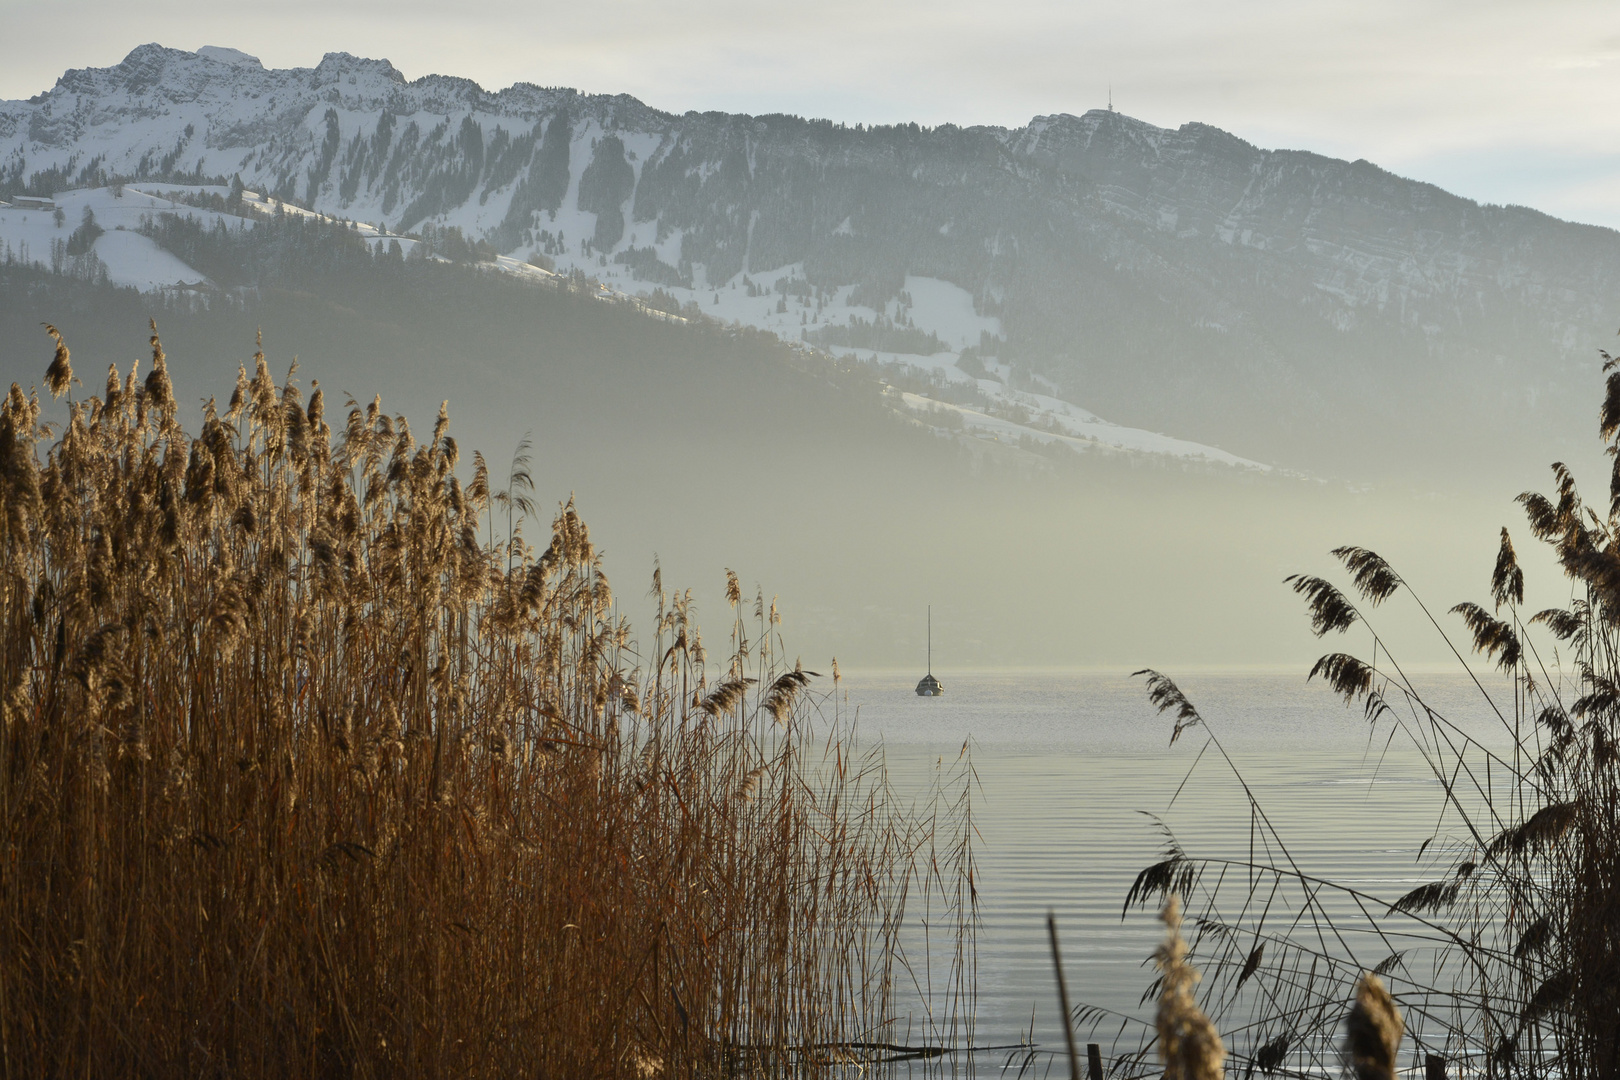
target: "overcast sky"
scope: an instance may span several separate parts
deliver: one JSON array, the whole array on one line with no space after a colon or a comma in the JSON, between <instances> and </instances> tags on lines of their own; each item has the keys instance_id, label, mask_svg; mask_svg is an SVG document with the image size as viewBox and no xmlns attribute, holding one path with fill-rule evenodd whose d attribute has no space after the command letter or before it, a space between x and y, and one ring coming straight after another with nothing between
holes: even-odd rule
<instances>
[{"instance_id":1,"label":"overcast sky","mask_svg":"<svg viewBox=\"0 0 1620 1080\"><path fill-rule=\"evenodd\" d=\"M280 0L276 5L108 0L0 0L0 98L27 97L48 88L67 67L114 65L135 45L150 41L190 50L209 43L243 49L275 67L312 66L330 49L389 59L411 79L430 73L464 75L493 90L519 80L636 96L659 108L794 113L846 121L1022 125L1033 115L1101 107L1112 85L1116 108L1159 125L1210 122L1261 146L1299 148L1370 161L1482 201L1524 203L1567 218L1620 227L1620 2L1584 0L1003 0L913 0L909 2L670 0L486 0L466 5L434 0Z\"/></svg>"}]
</instances>

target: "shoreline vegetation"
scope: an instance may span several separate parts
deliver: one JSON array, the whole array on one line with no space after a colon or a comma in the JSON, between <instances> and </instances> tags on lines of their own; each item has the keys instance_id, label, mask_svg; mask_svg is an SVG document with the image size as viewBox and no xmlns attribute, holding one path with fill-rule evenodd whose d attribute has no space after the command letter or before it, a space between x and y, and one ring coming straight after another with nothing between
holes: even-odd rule
<instances>
[{"instance_id":1,"label":"shoreline vegetation","mask_svg":"<svg viewBox=\"0 0 1620 1080\"><path fill-rule=\"evenodd\" d=\"M155 323L148 373L108 371L103 394L85 396L59 333L44 401L14 385L0 408L0 859L0 1073L8 1075L468 1077L822 1076L971 1045L975 970L971 763L943 764L923 798L903 801L889 784L880 747L858 743L853 715L816 674L788 661L775 604L727 579L731 624L718 663L707 654L686 593L666 591L655 569L656 626L639 643L618 613L600 557L572 504L559 507L543 547L524 538L532 485L521 447L502 478L476 453L468 470L441 410L424 442L403 418L351 401L334 431L320 385L273 380L262 350L241 370L228 406L207 405L198 435L184 432Z\"/></svg>"},{"instance_id":2,"label":"shoreline vegetation","mask_svg":"<svg viewBox=\"0 0 1620 1080\"><path fill-rule=\"evenodd\" d=\"M1147 1076L1157 1055L1168 1076L1220 1076L1220 1050L1242 1076L1392 1075L1597 1078L1620 1075L1620 360L1603 351L1606 386L1598 432L1615 464L1607 500L1595 506L1583 502L1568 466L1553 464L1554 492L1519 495L1532 538L1550 547L1571 586L1567 606L1525 611L1525 579L1509 529L1502 528L1487 604L1464 602L1449 609L1467 634L1459 644L1395 568L1365 547L1336 548L1348 587L1309 574L1285 582L1304 599L1317 637L1360 629L1371 637L1371 655L1329 652L1309 672L1364 713L1376 747L1400 740L1416 751L1431 774L1437 801L1434 827L1417 850L1417 866L1391 865L1391 874L1431 879L1401 895L1383 896L1314 875L1296 860L1209 721L1169 677L1145 669L1149 700L1174 720L1170 743L1196 728L1206 739L1183 784L1204 760L1230 771L1246 794L1251 828L1247 854L1189 852L1163 823L1164 857L1139 872L1123 908L1162 903L1170 939L1159 955L1161 975L1142 997L1160 999L1159 1025L1084 1005L1070 1011L1070 1022L1112 1042L1112 1076ZM1430 704L1378 635L1372 615L1397 594L1427 617L1479 691L1481 707L1500 729L1488 737L1466 729ZM1185 1031L1213 1036L1213 1052L1186 1055ZM1193 961L1208 975L1199 1006L1188 993ZM1506 678L1472 672L1464 655L1470 647ZM1381 842L1376 802L1370 799L1365 821L1369 844ZM1190 945L1177 934L1184 903L1192 926ZM1412 1056L1399 1060L1403 1032Z\"/></svg>"},{"instance_id":3,"label":"shoreline vegetation","mask_svg":"<svg viewBox=\"0 0 1620 1080\"><path fill-rule=\"evenodd\" d=\"M975 1049L1012 1050L1005 1067L1034 1068L1038 1047L974 1048L976 894L971 760L939 765L921 798L902 798L831 681L789 660L776 606L726 572L730 624L717 663L708 654L687 593L666 589L655 566L652 638L639 642L619 613L600 556L571 502L557 507L544 548L523 537L535 511L526 444L499 476L478 453L464 466L444 408L421 443L405 418L350 400L335 431L319 383L276 382L259 350L223 410L210 400L197 436L184 432L155 322L149 372L109 370L103 394L86 397L58 330L44 400L13 385L0 409L0 1067L5 1076L839 1076L911 1063L947 1072ZM1110 1040L1108 1075L1200 1078L1395 1074L1606 1077L1620 1070L1620 363L1608 354L1599 432L1616 462L1608 507L1588 508L1562 463L1551 495L1521 494L1532 537L1550 546L1574 588L1567 607L1524 613L1524 573L1505 527L1490 580L1490 604L1456 604L1468 640L1506 679L1475 682L1503 737L1483 740L1432 708L1372 627L1374 609L1402 593L1452 641L1407 581L1372 550L1336 548L1350 585L1292 575L1318 634L1370 631L1371 659L1334 651L1311 669L1385 738L1406 740L1431 770L1440 806L1417 858L1428 883L1385 898L1300 867L1247 784L1252 841L1246 858L1196 854L1166 832L1165 856L1138 874L1123 907L1162 906L1154 1023L1080 1005L1068 1020ZM1241 775L1213 727L1168 676L1146 669L1149 699L1175 720L1170 742L1197 728L1206 759Z\"/></svg>"}]
</instances>

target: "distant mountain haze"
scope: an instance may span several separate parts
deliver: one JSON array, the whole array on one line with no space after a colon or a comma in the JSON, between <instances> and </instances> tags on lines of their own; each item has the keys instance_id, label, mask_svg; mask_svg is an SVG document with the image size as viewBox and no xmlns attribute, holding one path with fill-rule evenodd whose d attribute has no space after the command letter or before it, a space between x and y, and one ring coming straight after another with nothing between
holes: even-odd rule
<instances>
[{"instance_id":1,"label":"distant mountain haze","mask_svg":"<svg viewBox=\"0 0 1620 1080\"><path fill-rule=\"evenodd\" d=\"M959 356L964 347L1025 372L1112 421L1192 439L1256 460L1352 479L1485 474L1523 455L1561 456L1586 437L1599 349L1620 325L1620 234L1514 207L1482 206L1360 162L1263 149L1200 123L1166 131L1107 110L1036 118L1023 128L848 127L794 117L664 113L635 100L520 84L493 94L466 80L431 76L408 82L387 62L330 53L316 69L269 70L236 50L179 51L148 44L114 68L73 70L31 101L0 103L0 198L119 178L182 181L231 179L313 209L402 231L450 224L504 252L599 274L604 268L701 302L748 279L804 306L801 334L813 344L882 348L899 340L841 320L852 304ZM908 303L912 279L946 282L970 299L979 337L935 327Z\"/></svg>"},{"instance_id":2,"label":"distant mountain haze","mask_svg":"<svg viewBox=\"0 0 1620 1080\"><path fill-rule=\"evenodd\" d=\"M1545 484L1550 460L1570 460L1592 495L1607 481L1594 430L1602 379L1596 354L1620 324L1620 234L1516 208L1484 207L1368 165L1258 148L1201 124L1162 130L1110 111L1037 118L1023 128L851 128L793 117L662 113L635 100L521 85L493 94L459 78L404 79L387 63L331 53L317 68L271 71L234 49L186 52L149 45L113 68L72 71L32 101L0 103L0 199L52 194L63 212L0 209L0 384L37 385L52 353L40 322L60 326L87 394L145 354L146 317L156 315L183 403L225 400L261 329L273 370L320 382L337 428L351 393L427 430L444 398L466 463L480 449L500 487L514 445L530 431L541 507L576 495L634 624L649 625L642 586L659 558L667 585L697 588L699 620L719 637L729 615L719 589L727 566L782 600L787 642L812 667L914 666L923 659L926 606L934 604L934 667L1307 663L1320 651L1283 576L1328 570L1330 546L1362 543L1387 555L1437 609L1484 596L1501 524L1513 526L1536 589L1558 591L1558 571L1535 554L1511 496ZM1394 599L1379 612L1381 638L1418 663L1451 655ZM383 230L268 207L258 194ZM520 526L530 542L543 539L544 520Z\"/></svg>"},{"instance_id":3,"label":"distant mountain haze","mask_svg":"<svg viewBox=\"0 0 1620 1080\"><path fill-rule=\"evenodd\" d=\"M529 542L543 541L550 508L576 495L634 626L651 625L643 589L657 558L667 587L695 587L699 619L713 634L728 624L722 573L728 566L781 602L788 645L818 671L837 655L845 668L916 665L923 653L927 605L935 605L935 667L1308 663L1320 650L1283 575L1326 568L1328 547L1354 541L1384 552L1435 604L1483 596L1499 525L1520 519L1510 496L1548 478L1542 461L1500 473L1486 498L1392 486L1365 492L1272 470L1237 469L1168 454L1070 451L951 434L896 406L896 393L865 363L836 364L750 328L667 323L585 294L548 289L472 266L374 257L351 231L288 219L228 233L205 227L193 239L216 241L212 252L174 246L224 280L255 273L260 284L231 300L201 304L191 292L146 293L0 261L0 381L37 386L53 352L41 321L61 327L86 394L97 392L109 364L147 371L146 318L156 316L178 393L194 430L205 400L225 401L259 331L278 377L296 360L304 394L319 380L333 426L342 430L350 396L406 418L421 439L445 398L465 473L480 450L501 489L514 445L531 433L538 519L517 524ZM1404 660L1441 659L1431 635L1414 636L1398 600L1377 617L1385 642L1414 641ZM1533 594L1561 581L1524 543ZM1602 463L1592 438L1578 473L1601 491ZM44 419L60 424L66 403L46 401ZM503 539L507 521L498 513L486 525Z\"/></svg>"}]
</instances>

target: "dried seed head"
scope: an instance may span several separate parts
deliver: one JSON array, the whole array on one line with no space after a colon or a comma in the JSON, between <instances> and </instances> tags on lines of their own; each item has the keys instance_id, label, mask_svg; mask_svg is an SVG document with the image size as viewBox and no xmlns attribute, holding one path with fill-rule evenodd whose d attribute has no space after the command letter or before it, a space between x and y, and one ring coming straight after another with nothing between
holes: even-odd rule
<instances>
[{"instance_id":1,"label":"dried seed head","mask_svg":"<svg viewBox=\"0 0 1620 1080\"><path fill-rule=\"evenodd\" d=\"M46 385L54 398L59 398L70 389L73 379L69 351L59 331L54 325L45 324L46 333L55 341L55 351L53 359L45 374Z\"/></svg>"},{"instance_id":2,"label":"dried seed head","mask_svg":"<svg viewBox=\"0 0 1620 1080\"><path fill-rule=\"evenodd\" d=\"M1214 1026L1197 1004L1192 991L1200 975L1186 960L1187 947L1179 932L1181 918L1179 897L1171 894L1160 916L1167 926L1166 939L1155 952L1156 964L1163 976L1157 1019L1159 1051L1165 1066L1165 1080L1221 1080L1224 1074L1225 1049Z\"/></svg>"},{"instance_id":3,"label":"dried seed head","mask_svg":"<svg viewBox=\"0 0 1620 1080\"><path fill-rule=\"evenodd\" d=\"M226 414L227 418L234 423L239 419L246 405L250 392L249 380L244 365L239 365L236 383Z\"/></svg>"},{"instance_id":4,"label":"dried seed head","mask_svg":"<svg viewBox=\"0 0 1620 1080\"><path fill-rule=\"evenodd\" d=\"M166 358L160 341L155 321L153 318L150 322L153 368L145 382L146 399L164 410L166 415L172 414L175 404L171 383L166 366Z\"/></svg>"},{"instance_id":5,"label":"dried seed head","mask_svg":"<svg viewBox=\"0 0 1620 1080\"><path fill-rule=\"evenodd\" d=\"M741 802L746 802L751 800L757 792L761 779L766 771L766 767L762 765L750 770L739 785L734 795L735 799Z\"/></svg>"},{"instance_id":6,"label":"dried seed head","mask_svg":"<svg viewBox=\"0 0 1620 1080\"><path fill-rule=\"evenodd\" d=\"M1347 1019L1345 1050L1350 1067L1357 1080L1394 1080L1398 1051L1404 1031L1404 1024L1395 1003L1376 974L1367 973L1362 976L1356 988L1356 1002Z\"/></svg>"},{"instance_id":7,"label":"dried seed head","mask_svg":"<svg viewBox=\"0 0 1620 1080\"><path fill-rule=\"evenodd\" d=\"M166 800L176 799L190 788L192 778L183 747L177 744L171 748L161 785L161 797Z\"/></svg>"}]
</instances>

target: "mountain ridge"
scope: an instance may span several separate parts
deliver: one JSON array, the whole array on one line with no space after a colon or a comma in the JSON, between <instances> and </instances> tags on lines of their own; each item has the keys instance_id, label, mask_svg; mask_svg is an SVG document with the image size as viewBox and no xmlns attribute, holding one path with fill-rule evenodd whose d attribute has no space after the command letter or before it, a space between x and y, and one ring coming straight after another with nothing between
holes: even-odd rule
<instances>
[{"instance_id":1,"label":"mountain ridge","mask_svg":"<svg viewBox=\"0 0 1620 1080\"><path fill-rule=\"evenodd\" d=\"M1584 401L1597 350L1620 319L1620 233L1520 208L1483 205L1365 162L1260 147L1205 123L1163 128L1108 110L1038 116L1022 127L884 125L866 128L780 114L668 113L633 98L521 83L493 92L468 79L432 74L408 81L390 62L329 52L315 68L267 69L242 52L195 53L144 44L115 67L74 69L34 100L0 103L0 197L117 180L241 180L280 199L399 230L454 226L506 253L670 291L736 319L721 294L767 292L778 304L741 316L782 333L878 354L883 325L934 333L963 372L990 356L1125 424L1176 432L1250 456L1336 472L1348 456L1387 470L1412 457L1455 463L1493 452L1494 442L1557 453L1558 430ZM978 341L951 339L909 303L908 281L949 282L983 330ZM1481 425L1506 439L1479 439Z\"/></svg>"}]
</instances>

